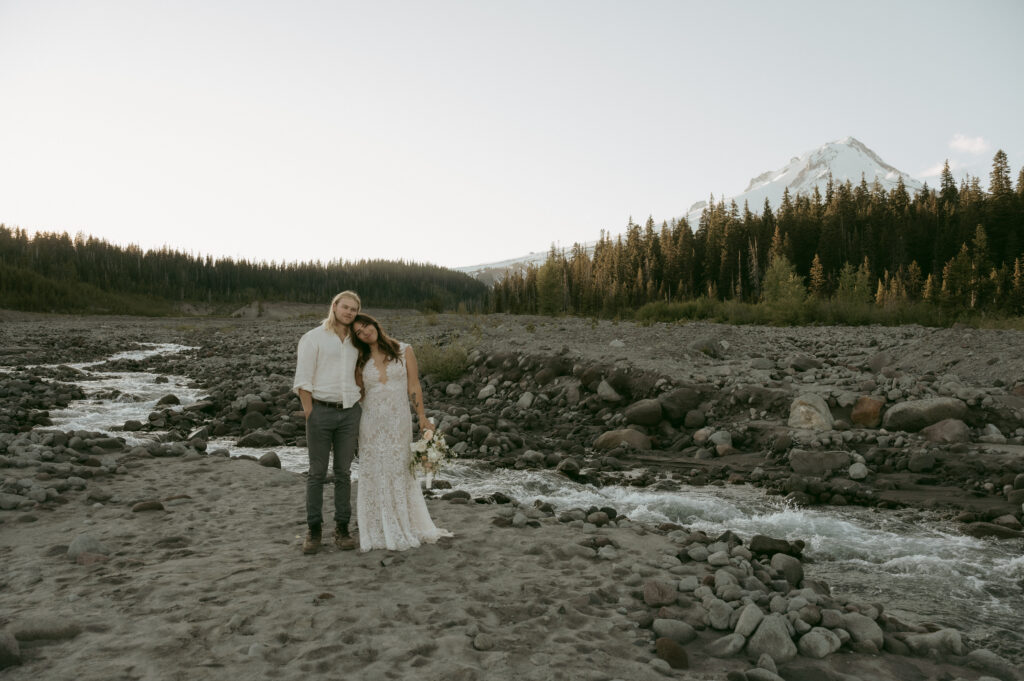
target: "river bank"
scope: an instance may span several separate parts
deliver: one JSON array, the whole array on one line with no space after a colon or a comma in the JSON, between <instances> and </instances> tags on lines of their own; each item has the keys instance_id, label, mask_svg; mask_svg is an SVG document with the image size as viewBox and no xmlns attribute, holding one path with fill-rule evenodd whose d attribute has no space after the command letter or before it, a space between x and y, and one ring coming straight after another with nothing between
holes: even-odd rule
<instances>
[{"instance_id":1,"label":"river bank","mask_svg":"<svg viewBox=\"0 0 1024 681\"><path fill-rule=\"evenodd\" d=\"M818 475L804 474L810 482L820 481L831 505L835 505L833 485L839 480L852 480L849 469L859 463L869 470L868 481L874 484L888 473L882 469L891 453L878 454L880 437L893 438L886 449L897 449L892 460L909 459L912 449L925 441L910 431L875 432L869 443L868 428L853 427L814 431L811 439L801 443L806 428L793 428L771 408L753 414L747 409L727 409L741 379L748 379L750 370L769 372L765 389L781 391L809 386L834 390L834 378L858 364L845 357L842 365L834 360L813 372L814 381L803 380L810 368L798 372L770 352L751 351L740 343L723 338L708 344L706 333L730 334L730 330L711 325L684 327L678 329L634 327L630 325L593 326L579 320L549 320L506 317L425 317L411 313L383 312L381 316L397 337L417 343L461 344L468 347L473 369L454 383L427 379L428 405L464 458L475 458L486 465L524 470L551 469L576 482L631 485L643 489L687 489L688 483L717 484L750 481L761 468L763 484L795 478L793 451L801 450L817 455L804 457L814 463L828 452L844 450L849 456L845 470L829 469ZM104 363L105 368L130 371L143 369L169 375L191 376L207 398L181 409L170 401L156 408L144 422L124 424L124 437L144 437L149 433L159 433L162 441L141 449L116 444L108 437L66 433L58 455L70 452L75 467L64 481L76 476L84 482L82 486L68 484L63 491L44 484L28 485L25 491L44 489L42 501L21 502L3 517L5 547L8 529L21 527L15 520L27 514L37 519L24 521L27 527L40 522L38 514L67 508L78 500L94 506L124 499L114 495L105 500L90 497L94 486L90 472L110 467L123 457L145 469L154 463L161 467L172 462L212 462L220 457L205 456L205 443L213 438L259 441L269 446L301 443L301 430L294 421L295 406L288 391L296 337L313 323L309 320L143 320L105 319L93 324L72 318L52 318L43 323L33 320L4 325L0 344L7 359L3 363L16 369L5 377L6 401L4 407L16 431L34 425L45 426L47 402L63 397L75 399L61 379L73 376L74 368L36 370L27 365L103 359L116 350L134 349L141 342L172 342L197 348L180 354L142 359L127 359ZM785 587L780 566L773 565L774 554L746 556L752 536L737 537L739 544L727 537L722 540L728 563L715 567L694 543L707 547L720 537L693 537L694 533L677 528L637 525L626 520L606 524L586 523L593 509L578 509L583 518L558 518L571 509L552 509L553 516L533 508L529 499L523 499L521 526L501 530L543 531L550 528L571 529L580 534L574 543L594 552L584 557L606 566L596 572L604 575L611 568L617 587L607 605L634 624L630 644L643 652L631 662L641 662L660 675L664 671L654 659L662 660L654 644L658 636L653 619L684 622L698 634L682 644L689 653L689 674L711 673L708 678L724 678L721 672L747 670L757 660L744 660L744 653L723 663L709 654L714 644L736 634L737 621L721 619L724 612L716 601L724 602L737 619L741 609L754 603L763 616L786 612L794 599L811 597L812 586L797 582ZM995 489L1000 477L985 480L986 467L971 466L975 480L961 480L947 497L930 490L932 502L918 505L940 509L958 494L973 505L951 508L954 514L975 513L977 519L963 524L966 528L977 522L1010 529L987 521L1002 517L991 513L1009 508L1006 489ZM943 673L972 679L985 673L1004 673L1001 667L984 672L967 668L965 654L977 648L967 640L958 645L945 633L933 654L922 648L925 657L940 658L954 666L942 671L937 668L925 670L861 667L862 678L942 678ZM819 610L864 614L885 631L876 650L908 652L897 646L909 636L927 633L897 619L890 623L883 604L831 601L810 604ZM477 511L470 516L483 524L480 532L492 532L490 523L511 524L517 515L510 505L455 504L435 501L430 508L483 509L496 512L492 517ZM986 398L1010 395L1014 386L1000 379L1002 385L984 389L961 380L959 385L982 392L964 395L967 408L990 414L998 400ZM676 609L667 604L652 606L644 600L648 581L677 584ZM762 448L762 442L748 433L755 430L754 422L771 422L775 439L784 428L791 437L789 448ZM866 655L870 663L874 654L865 644L857 649L851 635L840 652L829 655L827 667L851 672L844 666L835 667L836 657L846 666L850 654ZM670 409L680 405L667 396L679 396L679 391L693 390L701 399L673 426ZM628 437L645 436L653 446L639 448L630 439L607 450L597 445L598 438L620 430ZM796 619L813 628L822 623L810 613L807 619L789 615L790 638L795 647L810 629L797 630ZM651 413L654 401L659 406L660 421L647 425L635 421L638 407ZM791 664L777 665L784 678L829 678L818 668L819 676L805 677ZM976 446L980 457L997 456L985 442L968 443L968 451L944 450L962 456ZM883 654L877 657L888 664L921 663L917 657ZM723 599L730 577L718 574L725 568L741 590L735 599ZM599 554L608 545L627 561L615 566ZM18 408L10 411L10 381L24 383L17 395ZM828 391L822 400L842 418L842 407L835 395ZM292 670L294 650L277 655L275 664ZM927 330L897 330L895 336L917 341ZM761 572L766 598L761 598L748 580ZM563 678L615 678L616 672L606 677L584 675L578 670L564 672ZM111 479L127 474L131 467L113 465ZM755 330L755 336L771 336L777 332L794 333L801 330ZM1003 425L1010 436L1007 442L998 444L1012 454L1014 431ZM679 585L689 576L698 577L696 587L684 589ZM512 666L520 674L533 679L538 670ZM567 593L578 593L580 585L560 584L558 588ZM878 333L875 341L892 350L887 334ZM642 538L642 544L631 553L628 546L634 535ZM642 611L637 602L642 602L653 617L630 617ZM782 605L772 603L776 595L786 599L785 610L775 613ZM866 453L875 448L873 455L857 462L859 446ZM596 543L605 532L614 535L610 544ZM679 626L675 639L688 639L690 633ZM709 621L714 607L718 608L718 628ZM703 349L685 351L684 338ZM564 545L570 538L557 534L553 545ZM1014 371L1012 360L1001 369L1007 377ZM704 414L703 424L693 423L695 410ZM906 394L913 397L914 385L904 379ZM893 388L876 381L888 399ZM841 488L856 502L856 488ZM558 663L550 664L553 676L536 678L557 678ZM622 678L639 678L632 666L630 675L622 671ZM369 674L386 674L383 667L373 667ZM55 452L55 442L37 445ZM530 546L519 546L528 555L537 555ZM723 432L734 438L732 443L721 442ZM837 621L829 621L834 627L852 634ZM890 371L896 380L905 378L898 370ZM48 489L68 503L49 497ZM739 463L745 457L751 465L745 469ZM652 371L653 362L663 370L659 374ZM644 543L656 538L669 544ZM565 571L581 569L579 565L563 567ZM933 469L941 470L948 466L941 461ZM140 500L142 495L127 495L128 500ZM936 483L914 483L936 489ZM752 348L765 342L748 340ZM980 366L993 367L986 357ZM16 628L19 624L12 618L7 624ZM601 378L588 380L588 371ZM689 553L692 548L701 559L697 560ZM40 470L54 479L60 475ZM120 508L122 518L131 510ZM566 340L565 348L553 339ZM708 438L699 442L702 429ZM605 596L588 596L588 602ZM785 376L802 378L786 382ZM678 565L663 556L674 556ZM213 532L207 541L217 542ZM715 352L734 354L715 357ZM479 671L478 661L469 666ZM814 659L802 654L798 660ZM430 671L429 662L419 662ZM603 334L614 334L607 342ZM750 642L744 636L744 650ZM1005 541L1015 541L1010 533ZM12 490L5 482L5 493ZM974 375L984 379L983 371ZM846 440L844 433L855 435ZM898 488L888 491L909 492Z\"/></svg>"}]
</instances>

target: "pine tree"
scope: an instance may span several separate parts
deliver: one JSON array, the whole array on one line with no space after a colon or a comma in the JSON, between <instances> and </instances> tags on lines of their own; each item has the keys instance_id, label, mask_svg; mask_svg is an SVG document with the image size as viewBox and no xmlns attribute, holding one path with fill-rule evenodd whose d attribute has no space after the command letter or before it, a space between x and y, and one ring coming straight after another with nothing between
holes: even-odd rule
<instances>
[{"instance_id":1,"label":"pine tree","mask_svg":"<svg viewBox=\"0 0 1024 681\"><path fill-rule=\"evenodd\" d=\"M815 254L810 270L810 281L809 283L810 295L815 298L824 299L827 293L826 288L827 285L822 264L819 256Z\"/></svg>"}]
</instances>

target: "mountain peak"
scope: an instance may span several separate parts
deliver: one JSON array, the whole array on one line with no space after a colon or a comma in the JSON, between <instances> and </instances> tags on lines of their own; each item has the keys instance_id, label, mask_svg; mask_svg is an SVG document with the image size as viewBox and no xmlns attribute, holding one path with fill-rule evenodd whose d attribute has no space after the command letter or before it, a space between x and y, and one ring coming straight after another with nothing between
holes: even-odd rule
<instances>
[{"instance_id":1,"label":"mountain peak","mask_svg":"<svg viewBox=\"0 0 1024 681\"><path fill-rule=\"evenodd\" d=\"M801 194L811 195L816 187L823 195L830 176L836 185L848 181L858 185L863 177L869 184L877 180L887 190L895 189L901 177L909 192L923 188L922 183L885 162L876 153L854 137L849 136L831 142L792 158L788 164L779 169L766 171L752 178L742 194L725 198L725 202L734 201L740 206L746 201L751 207L760 208L766 199L776 210L780 204L783 193L787 188L791 195ZM699 207L695 204L688 212L687 217L692 227L696 225L706 204Z\"/></svg>"}]
</instances>

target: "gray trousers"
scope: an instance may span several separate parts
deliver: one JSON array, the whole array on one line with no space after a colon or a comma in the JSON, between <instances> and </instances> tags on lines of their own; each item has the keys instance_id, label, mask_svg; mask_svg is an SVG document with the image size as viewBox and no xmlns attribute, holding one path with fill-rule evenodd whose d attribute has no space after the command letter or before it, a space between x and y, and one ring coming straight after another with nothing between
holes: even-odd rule
<instances>
[{"instance_id":1,"label":"gray trousers","mask_svg":"<svg viewBox=\"0 0 1024 681\"><path fill-rule=\"evenodd\" d=\"M351 489L350 468L357 446L361 408L359 404L347 409L341 409L325 406L314 402L311 413L306 423L306 432L309 462L309 467L306 491L307 526L319 528L323 523L323 489L329 465L333 459L334 483L334 520L336 525L347 530L351 517Z\"/></svg>"}]
</instances>

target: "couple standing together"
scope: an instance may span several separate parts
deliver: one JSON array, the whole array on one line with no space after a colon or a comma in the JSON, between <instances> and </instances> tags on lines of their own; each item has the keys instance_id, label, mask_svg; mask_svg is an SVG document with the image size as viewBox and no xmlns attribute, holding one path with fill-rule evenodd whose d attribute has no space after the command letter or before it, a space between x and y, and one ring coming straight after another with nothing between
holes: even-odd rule
<instances>
[{"instance_id":1,"label":"couple standing together","mask_svg":"<svg viewBox=\"0 0 1024 681\"><path fill-rule=\"evenodd\" d=\"M376 549L405 550L452 534L433 525L418 482L410 469L412 426L409 413L410 399L423 434L434 429L426 418L415 356L410 346L388 337L374 318L361 313L361 300L354 291L345 291L335 295L324 323L303 335L298 345L294 390L298 395L305 415L309 466L306 494L307 533L302 552L316 554L322 541L323 515L323 489L328 468L333 461L335 544L340 550L355 549L357 541L351 534L350 466L358 445L360 461L357 507L358 544L361 551Z\"/></svg>"}]
</instances>

